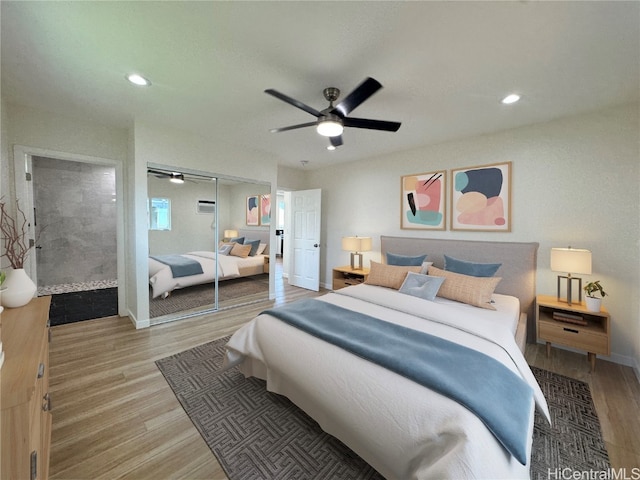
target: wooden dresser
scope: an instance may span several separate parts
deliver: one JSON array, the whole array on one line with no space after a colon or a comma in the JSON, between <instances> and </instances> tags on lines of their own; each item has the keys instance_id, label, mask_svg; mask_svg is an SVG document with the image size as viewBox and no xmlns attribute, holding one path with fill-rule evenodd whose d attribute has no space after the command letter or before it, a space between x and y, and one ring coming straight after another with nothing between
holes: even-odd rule
<instances>
[{"instance_id":1,"label":"wooden dresser","mask_svg":"<svg viewBox=\"0 0 640 480\"><path fill-rule=\"evenodd\" d=\"M4 363L0 370L0 478L10 480L48 479L48 473L52 418L49 391L49 310L51 297L40 297L32 299L25 307L6 309L0 314L0 336L5 357Z\"/></svg>"}]
</instances>

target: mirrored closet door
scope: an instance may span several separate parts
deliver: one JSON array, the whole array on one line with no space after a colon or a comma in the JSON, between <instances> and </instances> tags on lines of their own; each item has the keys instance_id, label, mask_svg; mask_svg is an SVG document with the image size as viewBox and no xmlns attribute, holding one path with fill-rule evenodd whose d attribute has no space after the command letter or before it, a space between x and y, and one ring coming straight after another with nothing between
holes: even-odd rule
<instances>
[{"instance_id":1,"label":"mirrored closet door","mask_svg":"<svg viewBox=\"0 0 640 480\"><path fill-rule=\"evenodd\" d=\"M149 285L150 318L152 324L198 315L266 299L269 293L268 252L269 227L267 218L258 218L255 226L247 207L249 198L255 196L261 201L269 194L270 186L235 180L226 180L201 172L186 171L173 167L148 167ZM261 211L258 205L257 214Z\"/></svg>"}]
</instances>

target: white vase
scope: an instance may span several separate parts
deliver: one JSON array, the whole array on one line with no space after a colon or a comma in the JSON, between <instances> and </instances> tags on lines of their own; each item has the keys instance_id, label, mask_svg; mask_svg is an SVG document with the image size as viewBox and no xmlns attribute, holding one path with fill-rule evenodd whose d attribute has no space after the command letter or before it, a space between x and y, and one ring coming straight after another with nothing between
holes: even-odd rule
<instances>
[{"instance_id":1,"label":"white vase","mask_svg":"<svg viewBox=\"0 0 640 480\"><path fill-rule=\"evenodd\" d=\"M6 277L5 281L2 285L4 289L0 293L0 302L4 307L11 308L16 308L26 305L35 295L37 288L35 284L29 277L24 269L10 269L6 271Z\"/></svg>"},{"instance_id":2,"label":"white vase","mask_svg":"<svg viewBox=\"0 0 640 480\"><path fill-rule=\"evenodd\" d=\"M602 299L594 297L586 296L585 298L587 310L593 312L600 312L601 308L601 303Z\"/></svg>"}]
</instances>

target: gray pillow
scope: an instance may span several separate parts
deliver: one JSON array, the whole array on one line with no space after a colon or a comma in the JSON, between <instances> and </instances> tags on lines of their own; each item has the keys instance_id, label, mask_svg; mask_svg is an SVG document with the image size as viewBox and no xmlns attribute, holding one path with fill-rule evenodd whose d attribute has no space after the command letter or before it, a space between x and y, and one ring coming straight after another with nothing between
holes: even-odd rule
<instances>
[{"instance_id":1,"label":"gray pillow","mask_svg":"<svg viewBox=\"0 0 640 480\"><path fill-rule=\"evenodd\" d=\"M444 256L444 270L456 273L478 277L493 277L502 264L500 263L479 263L461 260L445 255Z\"/></svg>"},{"instance_id":2,"label":"gray pillow","mask_svg":"<svg viewBox=\"0 0 640 480\"><path fill-rule=\"evenodd\" d=\"M432 301L434 300L439 289L444 281L444 277L438 277L420 274L412 272L408 272L399 292L402 293Z\"/></svg>"},{"instance_id":3,"label":"gray pillow","mask_svg":"<svg viewBox=\"0 0 640 480\"><path fill-rule=\"evenodd\" d=\"M386 256L386 260L388 265L404 266L421 266L426 258L427 254L415 256L410 256L398 254L387 252Z\"/></svg>"},{"instance_id":4,"label":"gray pillow","mask_svg":"<svg viewBox=\"0 0 640 480\"><path fill-rule=\"evenodd\" d=\"M243 244L245 239L245 237L234 237L229 240L229 242L235 242L241 244Z\"/></svg>"}]
</instances>

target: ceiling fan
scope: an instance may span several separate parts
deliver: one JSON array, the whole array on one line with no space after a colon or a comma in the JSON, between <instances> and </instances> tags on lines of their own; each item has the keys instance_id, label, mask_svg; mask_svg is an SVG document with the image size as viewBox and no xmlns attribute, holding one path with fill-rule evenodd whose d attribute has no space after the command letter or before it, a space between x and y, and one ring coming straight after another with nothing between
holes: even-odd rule
<instances>
[{"instance_id":1,"label":"ceiling fan","mask_svg":"<svg viewBox=\"0 0 640 480\"><path fill-rule=\"evenodd\" d=\"M205 177L200 178L199 176L181 173L182 172L167 171L149 168L147 171L147 175L152 175L158 178L162 179L167 178L171 183L181 184L187 182L197 183L198 180L203 181L211 181L211 178Z\"/></svg>"},{"instance_id":2,"label":"ceiling fan","mask_svg":"<svg viewBox=\"0 0 640 480\"><path fill-rule=\"evenodd\" d=\"M337 100L340 94L340 89L333 87L323 89L323 95L329 103L328 107L320 111L273 89L268 89L264 92L317 117L317 121L269 130L273 133L286 131L311 126L316 126L317 132L321 135L329 137L332 148L343 145L342 134L344 127L351 127L396 132L400 127L402 123L396 122L349 117L347 115L378 91L383 86L377 81L371 77L367 78L334 107L333 102Z\"/></svg>"}]
</instances>

